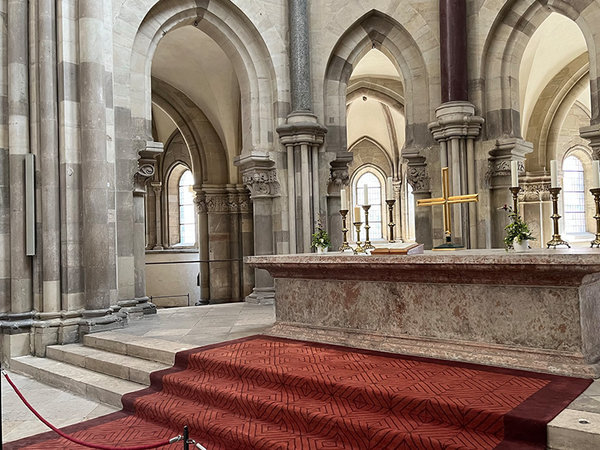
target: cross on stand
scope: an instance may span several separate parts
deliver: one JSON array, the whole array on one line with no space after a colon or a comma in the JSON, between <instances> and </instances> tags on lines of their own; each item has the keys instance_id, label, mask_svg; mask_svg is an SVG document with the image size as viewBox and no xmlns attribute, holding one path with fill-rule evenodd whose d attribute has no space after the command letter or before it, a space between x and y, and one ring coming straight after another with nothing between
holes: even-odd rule
<instances>
[{"instance_id":1,"label":"cross on stand","mask_svg":"<svg viewBox=\"0 0 600 450\"><path fill-rule=\"evenodd\" d=\"M451 226L451 210L450 205L463 203L478 202L478 194L474 194L451 196L450 195L448 167L444 167L442 170L442 197L436 198L417 200L417 206L432 206L443 205L444 228L446 243L434 248L434 250L451 250L464 247L454 244L452 241Z\"/></svg>"}]
</instances>

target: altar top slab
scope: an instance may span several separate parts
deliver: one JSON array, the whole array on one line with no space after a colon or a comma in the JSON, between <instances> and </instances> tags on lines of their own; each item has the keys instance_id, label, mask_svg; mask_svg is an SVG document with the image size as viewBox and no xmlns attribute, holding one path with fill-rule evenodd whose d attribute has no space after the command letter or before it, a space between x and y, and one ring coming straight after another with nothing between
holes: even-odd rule
<instances>
[{"instance_id":1,"label":"altar top slab","mask_svg":"<svg viewBox=\"0 0 600 450\"><path fill-rule=\"evenodd\" d=\"M600 249L574 248L576 249L540 249L522 253L507 252L502 249L484 249L449 251L428 251L420 255L387 255L383 256L357 255L346 253L274 255L246 257L246 262L253 267L267 270L274 278L336 279L433 283L488 284L575 286L600 280ZM594 273L593 277L583 278Z\"/></svg>"}]
</instances>

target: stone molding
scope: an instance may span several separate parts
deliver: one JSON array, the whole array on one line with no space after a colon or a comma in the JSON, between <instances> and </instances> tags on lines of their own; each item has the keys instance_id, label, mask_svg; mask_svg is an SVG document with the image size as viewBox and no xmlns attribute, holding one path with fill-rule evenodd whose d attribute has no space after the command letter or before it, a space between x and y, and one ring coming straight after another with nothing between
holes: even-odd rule
<instances>
[{"instance_id":1,"label":"stone molding","mask_svg":"<svg viewBox=\"0 0 600 450\"><path fill-rule=\"evenodd\" d=\"M276 131L279 135L280 141L284 146L298 146L302 145L315 146L321 146L324 142L325 134L327 133L327 129L318 123L315 115L308 113L293 113L287 116L286 124L278 127Z\"/></svg>"},{"instance_id":2,"label":"stone molding","mask_svg":"<svg viewBox=\"0 0 600 450\"><path fill-rule=\"evenodd\" d=\"M428 174L426 161L425 157L419 156L414 156L408 159L407 176L407 182L413 187L413 194L424 193L430 193L430 185L431 179Z\"/></svg>"},{"instance_id":3,"label":"stone molding","mask_svg":"<svg viewBox=\"0 0 600 450\"><path fill-rule=\"evenodd\" d=\"M528 202L551 201L551 197L549 189L551 184L549 175L544 174L540 175L529 175L522 180L520 184L522 189L519 195L519 201L526 203Z\"/></svg>"},{"instance_id":4,"label":"stone molding","mask_svg":"<svg viewBox=\"0 0 600 450\"><path fill-rule=\"evenodd\" d=\"M197 213L226 213L230 214L235 213L245 213L252 212L251 202L247 193L229 193L225 192L221 193L208 193L201 191L196 191L194 202L196 207Z\"/></svg>"},{"instance_id":5,"label":"stone molding","mask_svg":"<svg viewBox=\"0 0 600 450\"><path fill-rule=\"evenodd\" d=\"M341 160L333 160L330 165L330 183L341 188L349 185L350 178L349 174L348 165L350 161Z\"/></svg>"}]
</instances>

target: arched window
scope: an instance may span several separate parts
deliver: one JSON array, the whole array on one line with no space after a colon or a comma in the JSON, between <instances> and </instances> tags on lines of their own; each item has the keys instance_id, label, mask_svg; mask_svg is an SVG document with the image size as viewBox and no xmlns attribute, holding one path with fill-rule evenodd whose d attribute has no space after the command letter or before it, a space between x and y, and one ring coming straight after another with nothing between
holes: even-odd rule
<instances>
[{"instance_id":1,"label":"arched window","mask_svg":"<svg viewBox=\"0 0 600 450\"><path fill-rule=\"evenodd\" d=\"M584 172L582 162L576 157L571 155L566 158L563 163L563 187L564 193L563 197L564 205L564 214L565 232L569 234L586 232L585 207Z\"/></svg>"},{"instance_id":2,"label":"arched window","mask_svg":"<svg viewBox=\"0 0 600 450\"><path fill-rule=\"evenodd\" d=\"M355 183L354 188L354 205L364 205L364 187L367 186L368 194L368 204L372 206L369 210L370 240L383 238L382 229L382 185L380 180L374 173L367 171L360 176ZM362 236L364 240L365 235L364 230Z\"/></svg>"},{"instance_id":3,"label":"arched window","mask_svg":"<svg viewBox=\"0 0 600 450\"><path fill-rule=\"evenodd\" d=\"M196 241L195 213L194 206L193 176L190 170L186 170L179 179L179 216L180 238L179 245L194 245Z\"/></svg>"}]
</instances>

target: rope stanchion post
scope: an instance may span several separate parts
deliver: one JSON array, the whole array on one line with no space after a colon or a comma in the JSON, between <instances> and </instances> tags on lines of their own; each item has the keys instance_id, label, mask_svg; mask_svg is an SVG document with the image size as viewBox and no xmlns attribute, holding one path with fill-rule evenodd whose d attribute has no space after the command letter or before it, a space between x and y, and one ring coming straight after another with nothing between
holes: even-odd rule
<instances>
[{"instance_id":1,"label":"rope stanchion post","mask_svg":"<svg viewBox=\"0 0 600 450\"><path fill-rule=\"evenodd\" d=\"M183 439L183 449L185 450L189 450L189 430L187 425L184 426Z\"/></svg>"}]
</instances>

